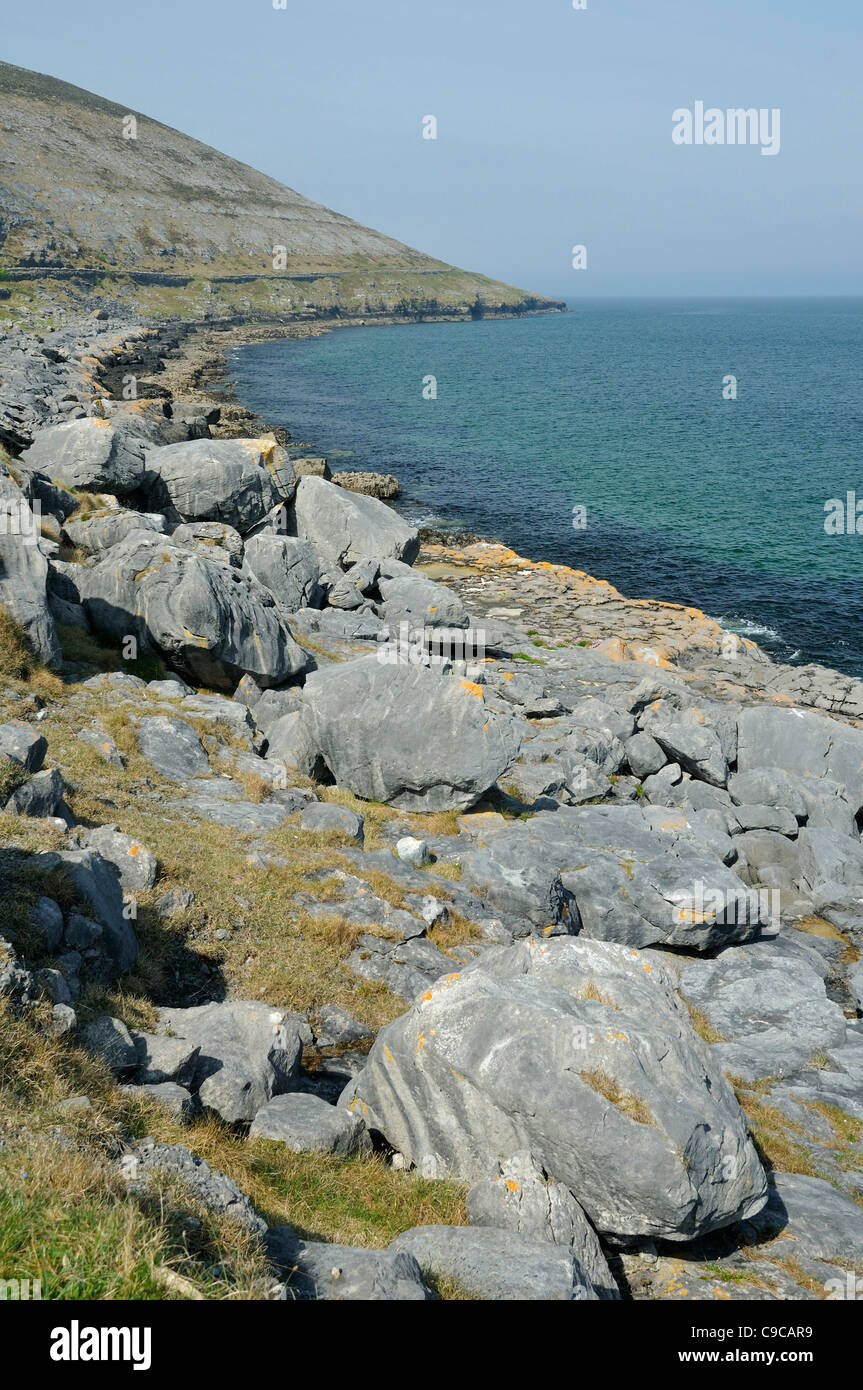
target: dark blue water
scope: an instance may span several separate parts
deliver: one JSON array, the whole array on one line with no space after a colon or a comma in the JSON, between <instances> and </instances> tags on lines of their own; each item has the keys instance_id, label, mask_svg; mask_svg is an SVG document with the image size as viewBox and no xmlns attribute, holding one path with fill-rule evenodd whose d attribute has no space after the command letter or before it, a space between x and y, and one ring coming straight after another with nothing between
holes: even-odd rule
<instances>
[{"instance_id":1,"label":"dark blue water","mask_svg":"<svg viewBox=\"0 0 863 1390\"><path fill-rule=\"evenodd\" d=\"M566 314L505 321L339 329L321 338L260 343L237 351L229 364L241 400L329 457L332 467L394 472L402 483L404 510L418 523L470 530L503 541L527 556L575 566L610 581L627 595L693 604L787 660L818 661L863 677L863 506L859 534L827 535L824 504L854 491L863 504L863 300L581 301ZM732 373L738 380L738 399L723 399L723 380ZM587 507L587 529L572 528L575 506ZM423 381L433 374L438 398L423 399Z\"/></svg>"}]
</instances>

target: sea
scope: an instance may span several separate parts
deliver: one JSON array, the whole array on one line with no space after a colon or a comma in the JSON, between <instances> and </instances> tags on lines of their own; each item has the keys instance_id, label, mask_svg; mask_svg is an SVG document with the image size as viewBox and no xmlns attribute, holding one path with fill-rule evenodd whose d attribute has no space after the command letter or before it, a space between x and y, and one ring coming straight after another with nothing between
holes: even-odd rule
<instances>
[{"instance_id":1,"label":"sea","mask_svg":"<svg viewBox=\"0 0 863 1390\"><path fill-rule=\"evenodd\" d=\"M566 564L609 581L625 595L694 605L786 662L819 662L863 679L863 298L731 300L586 300L568 303L567 313L465 322L341 327L316 338L267 341L234 350L227 370L240 399L272 423L289 428L300 452L325 455L333 471L355 469L394 473L403 489L397 506L417 525L497 539L531 559Z\"/></svg>"}]
</instances>

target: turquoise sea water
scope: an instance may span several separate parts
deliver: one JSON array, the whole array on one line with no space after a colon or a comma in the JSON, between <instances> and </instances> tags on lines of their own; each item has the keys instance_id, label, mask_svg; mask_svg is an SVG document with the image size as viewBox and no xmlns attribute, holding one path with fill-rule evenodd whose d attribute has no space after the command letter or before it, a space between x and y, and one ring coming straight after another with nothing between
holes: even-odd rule
<instances>
[{"instance_id":1,"label":"turquoise sea water","mask_svg":"<svg viewBox=\"0 0 863 1390\"><path fill-rule=\"evenodd\" d=\"M229 366L241 400L330 458L331 467L395 472L402 484L404 509L416 522L474 531L503 541L529 557L574 565L610 581L628 595L695 604L786 660L816 660L863 677L863 300L631 301L574 302L567 314L502 321L338 329L318 339L265 342L236 351ZM859 499L861 534L827 535L824 504L851 492ZM738 380L737 400L723 399L723 380L731 374ZM575 507L587 508L586 529L572 527ZM425 400L423 382L434 375L438 398Z\"/></svg>"}]
</instances>

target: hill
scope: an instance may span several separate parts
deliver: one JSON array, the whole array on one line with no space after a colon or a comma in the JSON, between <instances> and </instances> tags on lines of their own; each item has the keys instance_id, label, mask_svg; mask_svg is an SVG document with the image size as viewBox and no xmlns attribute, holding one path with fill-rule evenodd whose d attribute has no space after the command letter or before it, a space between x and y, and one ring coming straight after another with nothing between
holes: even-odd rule
<instances>
[{"instance_id":1,"label":"hill","mask_svg":"<svg viewBox=\"0 0 863 1390\"><path fill-rule=\"evenodd\" d=\"M271 178L159 122L62 81L7 64L0 64L0 263L9 281L64 282L68 291L101 289L143 310L174 310L196 316L232 310L255 315L301 314L309 309L361 316L390 312L495 313L557 307L540 297L447 265L316 203ZM274 269L275 248L285 249Z\"/></svg>"}]
</instances>

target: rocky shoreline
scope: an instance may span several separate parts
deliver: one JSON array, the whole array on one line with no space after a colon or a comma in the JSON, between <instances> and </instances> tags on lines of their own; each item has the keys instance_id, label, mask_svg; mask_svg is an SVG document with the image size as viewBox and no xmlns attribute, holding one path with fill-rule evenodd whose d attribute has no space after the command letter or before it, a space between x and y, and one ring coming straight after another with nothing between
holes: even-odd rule
<instances>
[{"instance_id":1,"label":"rocky shoreline","mask_svg":"<svg viewBox=\"0 0 863 1390\"><path fill-rule=\"evenodd\" d=\"M0 607L10 615L0 728L3 801L0 867L16 894L0 923L0 998L17 1027L98 1062L122 1201L135 1201L166 1175L254 1241L268 1298L426 1299L434 1295L543 1300L834 1298L863 1260L863 683L816 666L782 667L693 608L627 598L603 581L565 567L532 562L493 542L420 535L389 505L336 484L218 383L225 349L253 330L214 334L93 320L53 334L0 340L0 481L7 524L0 535ZM335 1185L373 1171L406 1211L382 1243L371 1227L348 1241L321 1208L300 1211L297 1187L254 1189L254 1160L283 1164L289 1154L331 1169ZM38 1142L88 1145L53 1104ZM23 1118L0 1138L17 1154L36 1141ZM439 1191L438 1218L425 1220L428 1186ZM63 1096L86 1114L90 1092ZM205 1277L193 1258L181 1277Z\"/></svg>"}]
</instances>

